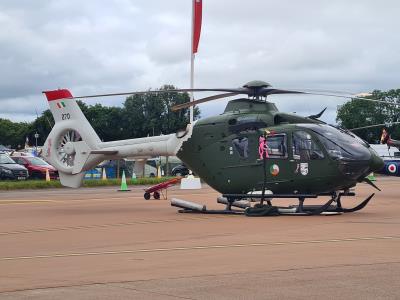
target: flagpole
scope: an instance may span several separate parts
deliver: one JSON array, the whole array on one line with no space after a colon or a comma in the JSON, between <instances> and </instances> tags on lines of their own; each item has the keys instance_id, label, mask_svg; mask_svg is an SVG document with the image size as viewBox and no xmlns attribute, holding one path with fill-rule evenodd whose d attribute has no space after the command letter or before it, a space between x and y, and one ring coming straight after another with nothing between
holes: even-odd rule
<instances>
[{"instance_id":1,"label":"flagpole","mask_svg":"<svg viewBox=\"0 0 400 300\"><path fill-rule=\"evenodd\" d=\"M190 80L190 88L193 89L194 87L194 60L195 56L194 51L194 23L195 11L194 13L195 7L195 0L192 0L192 17L191 36L191 46L190 53L191 61ZM190 106L190 122L192 125L194 119L193 112L193 106ZM193 102L194 100L193 92L190 92L190 101Z\"/></svg>"}]
</instances>

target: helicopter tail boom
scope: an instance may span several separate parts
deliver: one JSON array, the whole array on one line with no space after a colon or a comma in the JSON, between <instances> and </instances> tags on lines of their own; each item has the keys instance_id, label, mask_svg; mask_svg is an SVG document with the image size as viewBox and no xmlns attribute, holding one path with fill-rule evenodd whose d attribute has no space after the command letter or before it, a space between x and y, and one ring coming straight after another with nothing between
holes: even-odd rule
<instances>
[{"instance_id":1,"label":"helicopter tail boom","mask_svg":"<svg viewBox=\"0 0 400 300\"><path fill-rule=\"evenodd\" d=\"M163 155L175 155L185 141L191 136L192 126L189 124L184 133L150 137L115 141L109 142L102 142L93 128L84 115L75 99L72 95L69 90L64 89L44 92L48 102L55 121L55 125L47 138L42 151L42 157L59 171L60 178L62 185L76 188L81 186L85 171L90 170L104 160L116 159L129 157L134 158L138 157L142 158Z\"/></svg>"}]
</instances>

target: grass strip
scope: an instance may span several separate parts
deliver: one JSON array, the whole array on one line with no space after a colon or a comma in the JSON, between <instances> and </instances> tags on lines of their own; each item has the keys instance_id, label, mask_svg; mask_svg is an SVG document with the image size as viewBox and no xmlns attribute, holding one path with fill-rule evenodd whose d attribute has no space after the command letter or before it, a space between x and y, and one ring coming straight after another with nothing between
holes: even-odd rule
<instances>
[{"instance_id":1,"label":"grass strip","mask_svg":"<svg viewBox=\"0 0 400 300\"><path fill-rule=\"evenodd\" d=\"M59 188L63 188L59 180L53 180L48 182L44 180L35 180L17 181L13 181L5 180L0 182L0 190L8 190L31 189L36 189ZM174 177L164 177L160 178L152 177L145 177L143 178L132 179L128 178L127 181L127 185L154 185L166 181ZM121 185L121 179L109 179L105 180L100 179L96 180L83 180L83 187L90 187L113 186L117 186Z\"/></svg>"}]
</instances>

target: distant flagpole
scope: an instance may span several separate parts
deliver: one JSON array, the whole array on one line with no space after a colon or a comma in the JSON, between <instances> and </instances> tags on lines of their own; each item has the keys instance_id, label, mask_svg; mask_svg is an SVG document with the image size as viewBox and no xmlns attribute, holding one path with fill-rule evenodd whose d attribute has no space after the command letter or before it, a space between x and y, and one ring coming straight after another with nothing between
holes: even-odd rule
<instances>
[{"instance_id":1,"label":"distant flagpole","mask_svg":"<svg viewBox=\"0 0 400 300\"><path fill-rule=\"evenodd\" d=\"M202 16L202 0L192 0L192 18L191 41L191 50L190 54L191 60L190 86L192 90L194 87L194 66L195 54L197 53L201 30ZM190 123L193 123L194 118L193 109L193 105L190 108ZM190 102L194 101L193 91L190 94Z\"/></svg>"}]
</instances>

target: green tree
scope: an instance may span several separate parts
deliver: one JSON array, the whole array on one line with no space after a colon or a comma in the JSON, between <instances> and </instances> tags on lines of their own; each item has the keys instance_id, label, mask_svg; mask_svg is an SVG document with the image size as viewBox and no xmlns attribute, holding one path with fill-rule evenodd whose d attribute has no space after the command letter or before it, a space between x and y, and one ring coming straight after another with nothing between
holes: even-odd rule
<instances>
[{"instance_id":1,"label":"green tree","mask_svg":"<svg viewBox=\"0 0 400 300\"><path fill-rule=\"evenodd\" d=\"M397 105L393 105L354 99L338 107L336 120L340 126L350 129L361 127L394 122L400 121L400 109ZM386 92L378 90L375 90L369 98L394 103L400 103L400 89L393 89ZM382 128L383 127L373 127L369 128L356 130L355 133L370 143L375 143L379 140ZM400 125L394 125L389 128L389 131L394 139L400 137Z\"/></svg>"},{"instance_id":2,"label":"green tree","mask_svg":"<svg viewBox=\"0 0 400 300\"><path fill-rule=\"evenodd\" d=\"M90 106L83 105L80 103L80 107L84 107L82 110L90 123L102 141L106 141L122 139L124 138L123 132L123 128L121 124L122 114L122 108L118 107L112 107L102 106L101 104L97 104Z\"/></svg>"},{"instance_id":3,"label":"green tree","mask_svg":"<svg viewBox=\"0 0 400 300\"><path fill-rule=\"evenodd\" d=\"M0 143L6 146L10 146L13 148L20 148L24 146L26 137L29 132L29 128L30 124L25 122L13 122L9 120L5 119L0 119Z\"/></svg>"},{"instance_id":4,"label":"green tree","mask_svg":"<svg viewBox=\"0 0 400 300\"><path fill-rule=\"evenodd\" d=\"M147 93L129 96L124 103L123 114L124 116L123 121L126 134L131 138L173 133L180 129L184 128L189 123L189 109L184 109L177 112L172 112L171 109L172 106L190 101L189 93L167 92L162 92L158 93ZM176 89L173 85L165 85L158 90L167 90ZM197 106L194 110L194 118L196 119L200 117L200 112Z\"/></svg>"},{"instance_id":5,"label":"green tree","mask_svg":"<svg viewBox=\"0 0 400 300\"><path fill-rule=\"evenodd\" d=\"M177 130L185 128L189 121L189 108L184 109L174 112L170 109L175 105L182 104L190 101L190 97L188 93L167 92L159 94L160 101L162 101L164 108L164 112L162 116L162 133L169 133L176 132ZM198 107L194 107L194 111L193 115L195 120L200 118L200 111ZM165 85L159 89L162 90L172 90L176 88L172 85Z\"/></svg>"}]
</instances>

